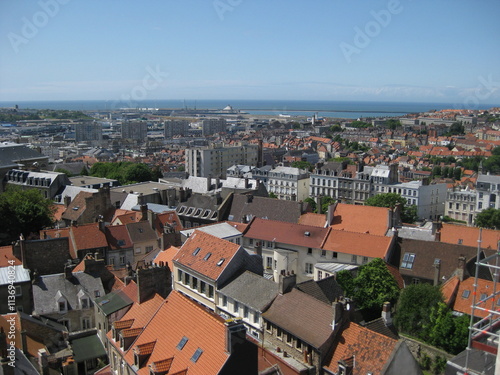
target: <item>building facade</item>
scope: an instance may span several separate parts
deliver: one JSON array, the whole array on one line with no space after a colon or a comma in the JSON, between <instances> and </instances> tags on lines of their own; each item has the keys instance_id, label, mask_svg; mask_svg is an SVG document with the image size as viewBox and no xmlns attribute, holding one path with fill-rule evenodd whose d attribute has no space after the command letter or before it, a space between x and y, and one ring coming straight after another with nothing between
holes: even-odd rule
<instances>
[{"instance_id":1,"label":"building facade","mask_svg":"<svg viewBox=\"0 0 500 375\"><path fill-rule=\"evenodd\" d=\"M309 195L309 171L297 168L280 166L273 169L268 172L268 192L276 195L280 199L284 200L301 201L305 200Z\"/></svg>"}]
</instances>

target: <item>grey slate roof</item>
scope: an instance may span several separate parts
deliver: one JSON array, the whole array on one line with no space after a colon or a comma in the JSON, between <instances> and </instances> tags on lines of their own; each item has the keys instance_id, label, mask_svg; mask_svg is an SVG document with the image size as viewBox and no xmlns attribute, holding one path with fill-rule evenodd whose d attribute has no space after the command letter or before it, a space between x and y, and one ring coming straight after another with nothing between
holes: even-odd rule
<instances>
[{"instance_id":1,"label":"grey slate roof","mask_svg":"<svg viewBox=\"0 0 500 375\"><path fill-rule=\"evenodd\" d=\"M257 311L262 312L274 299L278 294L279 289L278 284L254 273L249 271L246 271L220 290L220 293L241 303Z\"/></svg>"},{"instance_id":2,"label":"grey slate roof","mask_svg":"<svg viewBox=\"0 0 500 375\"><path fill-rule=\"evenodd\" d=\"M296 285L296 288L301 291L325 303L330 304L339 298L339 297L344 296L344 292L340 286L336 281L334 276L331 276L318 281L309 280Z\"/></svg>"},{"instance_id":3,"label":"grey slate roof","mask_svg":"<svg viewBox=\"0 0 500 375\"><path fill-rule=\"evenodd\" d=\"M26 160L41 160L45 159L48 163L48 157L45 156L30 148L25 145L17 144L9 142L2 142L0 145L0 167L5 167L10 166L15 168L19 165L16 163L21 163Z\"/></svg>"},{"instance_id":4,"label":"grey slate roof","mask_svg":"<svg viewBox=\"0 0 500 375\"><path fill-rule=\"evenodd\" d=\"M322 302L311 296L294 288L292 291L284 295L278 295L268 310L262 314L263 318L280 327L305 342L316 348L321 348L328 340L332 334L333 310L332 306Z\"/></svg>"},{"instance_id":5,"label":"grey slate roof","mask_svg":"<svg viewBox=\"0 0 500 375\"><path fill-rule=\"evenodd\" d=\"M495 367L496 357L494 354L488 353L484 351L471 348L473 349L469 349L468 368L467 370L472 370L485 375L495 375ZM467 350L465 350L447 362L447 366L445 371L445 375L456 375L454 374L465 372L465 364L466 360Z\"/></svg>"},{"instance_id":6,"label":"grey slate roof","mask_svg":"<svg viewBox=\"0 0 500 375\"><path fill-rule=\"evenodd\" d=\"M148 241L157 238L155 231L151 227L149 221L141 221L139 222L130 223L126 225L128 231L131 239L133 243Z\"/></svg>"},{"instance_id":7,"label":"grey slate roof","mask_svg":"<svg viewBox=\"0 0 500 375\"><path fill-rule=\"evenodd\" d=\"M294 201L288 201L254 196L250 203L246 195L234 195L228 219L229 220L237 222L242 222L244 218L249 220L253 217L266 218L272 220L297 223L301 214L307 211L308 204ZM302 211L302 204L304 208Z\"/></svg>"},{"instance_id":8,"label":"grey slate roof","mask_svg":"<svg viewBox=\"0 0 500 375\"><path fill-rule=\"evenodd\" d=\"M70 280L66 278L64 273L42 276L37 279L33 286L34 311L40 315L45 314L58 313L59 309L57 301L57 297L61 295L66 299L68 306L68 310L76 310L80 309L78 294L82 289L89 298L93 301L96 291L103 296L105 292L100 278L88 274L83 272L75 272Z\"/></svg>"}]
</instances>

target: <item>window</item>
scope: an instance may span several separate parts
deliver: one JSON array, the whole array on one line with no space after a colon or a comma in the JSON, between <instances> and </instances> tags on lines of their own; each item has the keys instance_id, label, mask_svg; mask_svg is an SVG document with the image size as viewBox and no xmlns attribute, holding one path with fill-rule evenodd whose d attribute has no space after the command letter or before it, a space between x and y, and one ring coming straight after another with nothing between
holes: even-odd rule
<instances>
[{"instance_id":1,"label":"window","mask_svg":"<svg viewBox=\"0 0 500 375\"><path fill-rule=\"evenodd\" d=\"M182 280L182 276L183 272L180 270L179 269L177 275L177 279L180 283Z\"/></svg>"},{"instance_id":2,"label":"window","mask_svg":"<svg viewBox=\"0 0 500 375\"><path fill-rule=\"evenodd\" d=\"M287 333L286 336L286 343L291 346L292 346L293 342L293 336L289 333Z\"/></svg>"},{"instance_id":3,"label":"window","mask_svg":"<svg viewBox=\"0 0 500 375\"><path fill-rule=\"evenodd\" d=\"M480 295L480 301L485 301L487 298L487 294L483 293Z\"/></svg>"},{"instance_id":4,"label":"window","mask_svg":"<svg viewBox=\"0 0 500 375\"><path fill-rule=\"evenodd\" d=\"M249 241L249 245L253 245L253 239L250 238Z\"/></svg>"},{"instance_id":5,"label":"window","mask_svg":"<svg viewBox=\"0 0 500 375\"><path fill-rule=\"evenodd\" d=\"M273 258L271 257L266 257L266 268L271 269L272 267L273 262Z\"/></svg>"},{"instance_id":6,"label":"window","mask_svg":"<svg viewBox=\"0 0 500 375\"><path fill-rule=\"evenodd\" d=\"M222 298L222 306L226 307L227 305L227 296L223 295Z\"/></svg>"},{"instance_id":7,"label":"window","mask_svg":"<svg viewBox=\"0 0 500 375\"><path fill-rule=\"evenodd\" d=\"M186 285L189 285L190 283L190 275L186 273L184 275L184 282L182 282Z\"/></svg>"},{"instance_id":8,"label":"window","mask_svg":"<svg viewBox=\"0 0 500 375\"><path fill-rule=\"evenodd\" d=\"M321 250L321 257L326 257L326 250Z\"/></svg>"},{"instance_id":9,"label":"window","mask_svg":"<svg viewBox=\"0 0 500 375\"><path fill-rule=\"evenodd\" d=\"M198 254L201 249L202 248L197 247L193 252L192 255L195 256Z\"/></svg>"},{"instance_id":10,"label":"window","mask_svg":"<svg viewBox=\"0 0 500 375\"><path fill-rule=\"evenodd\" d=\"M178 350L182 350L187 342L188 340L189 339L185 336L183 336L180 341L176 347Z\"/></svg>"},{"instance_id":11,"label":"window","mask_svg":"<svg viewBox=\"0 0 500 375\"><path fill-rule=\"evenodd\" d=\"M253 323L259 323L259 316L258 312L254 312L253 315ZM500 299L499 300L500 302Z\"/></svg>"},{"instance_id":12,"label":"window","mask_svg":"<svg viewBox=\"0 0 500 375\"><path fill-rule=\"evenodd\" d=\"M120 256L120 265L125 265L126 261L126 257L124 256Z\"/></svg>"},{"instance_id":13,"label":"window","mask_svg":"<svg viewBox=\"0 0 500 375\"><path fill-rule=\"evenodd\" d=\"M308 252L307 253L308 255L312 255L312 248L308 248ZM306 233L308 233L307 231Z\"/></svg>"},{"instance_id":14,"label":"window","mask_svg":"<svg viewBox=\"0 0 500 375\"><path fill-rule=\"evenodd\" d=\"M99 298L100 296L100 291L99 290L95 290L94 292L94 296L95 298Z\"/></svg>"},{"instance_id":15,"label":"window","mask_svg":"<svg viewBox=\"0 0 500 375\"><path fill-rule=\"evenodd\" d=\"M192 286L191 284L192 289L195 289L195 291L198 287L198 279L196 277L192 277Z\"/></svg>"},{"instance_id":16,"label":"window","mask_svg":"<svg viewBox=\"0 0 500 375\"><path fill-rule=\"evenodd\" d=\"M266 331L270 333L272 333L272 324L268 321L266 321Z\"/></svg>"},{"instance_id":17,"label":"window","mask_svg":"<svg viewBox=\"0 0 500 375\"><path fill-rule=\"evenodd\" d=\"M203 259L204 260L206 261L211 257L212 253L210 252L208 253L207 253Z\"/></svg>"},{"instance_id":18,"label":"window","mask_svg":"<svg viewBox=\"0 0 500 375\"><path fill-rule=\"evenodd\" d=\"M82 330L90 329L91 328L90 319L88 318L82 318Z\"/></svg>"},{"instance_id":19,"label":"window","mask_svg":"<svg viewBox=\"0 0 500 375\"><path fill-rule=\"evenodd\" d=\"M420 279L416 278L413 278L412 281L413 284L419 284L420 283Z\"/></svg>"},{"instance_id":20,"label":"window","mask_svg":"<svg viewBox=\"0 0 500 375\"><path fill-rule=\"evenodd\" d=\"M403 259L403 261L401 265L401 268L410 269L412 269L415 257L415 254L411 253L405 253Z\"/></svg>"},{"instance_id":21,"label":"window","mask_svg":"<svg viewBox=\"0 0 500 375\"><path fill-rule=\"evenodd\" d=\"M135 248L135 252L136 254L141 253L141 248L139 247L137 248Z\"/></svg>"},{"instance_id":22,"label":"window","mask_svg":"<svg viewBox=\"0 0 500 375\"><path fill-rule=\"evenodd\" d=\"M295 346L297 350L302 351L302 344L301 340L297 339L296 338Z\"/></svg>"},{"instance_id":23,"label":"window","mask_svg":"<svg viewBox=\"0 0 500 375\"><path fill-rule=\"evenodd\" d=\"M318 271L318 280L321 280L322 278L322 271Z\"/></svg>"},{"instance_id":24,"label":"window","mask_svg":"<svg viewBox=\"0 0 500 375\"><path fill-rule=\"evenodd\" d=\"M66 311L66 301L60 301L59 304L59 311L62 312Z\"/></svg>"},{"instance_id":25,"label":"window","mask_svg":"<svg viewBox=\"0 0 500 375\"><path fill-rule=\"evenodd\" d=\"M313 264L311 263L305 263L305 273L310 274L314 273L313 272Z\"/></svg>"},{"instance_id":26,"label":"window","mask_svg":"<svg viewBox=\"0 0 500 375\"><path fill-rule=\"evenodd\" d=\"M234 301L233 306L233 311L234 313L238 313L239 307L239 303L236 301Z\"/></svg>"},{"instance_id":27,"label":"window","mask_svg":"<svg viewBox=\"0 0 500 375\"><path fill-rule=\"evenodd\" d=\"M249 315L249 310L247 306L244 306L244 318L248 319Z\"/></svg>"},{"instance_id":28,"label":"window","mask_svg":"<svg viewBox=\"0 0 500 375\"><path fill-rule=\"evenodd\" d=\"M203 350L199 348L195 351L195 352L191 358L191 361L195 363L196 363L199 358L203 352Z\"/></svg>"},{"instance_id":29,"label":"window","mask_svg":"<svg viewBox=\"0 0 500 375\"><path fill-rule=\"evenodd\" d=\"M368 262L368 257L364 256L363 259L363 264L369 263Z\"/></svg>"},{"instance_id":30,"label":"window","mask_svg":"<svg viewBox=\"0 0 500 375\"><path fill-rule=\"evenodd\" d=\"M209 285L208 297L212 299L214 298L214 287L211 285Z\"/></svg>"},{"instance_id":31,"label":"window","mask_svg":"<svg viewBox=\"0 0 500 375\"><path fill-rule=\"evenodd\" d=\"M153 250L153 246L148 246L145 248L146 252L147 253L151 252Z\"/></svg>"},{"instance_id":32,"label":"window","mask_svg":"<svg viewBox=\"0 0 500 375\"><path fill-rule=\"evenodd\" d=\"M357 256L356 255L352 255L351 262L356 264L357 262Z\"/></svg>"},{"instance_id":33,"label":"window","mask_svg":"<svg viewBox=\"0 0 500 375\"><path fill-rule=\"evenodd\" d=\"M337 252L333 252L332 254L332 258L337 258L338 257L338 253Z\"/></svg>"},{"instance_id":34,"label":"window","mask_svg":"<svg viewBox=\"0 0 500 375\"><path fill-rule=\"evenodd\" d=\"M81 301L81 308L83 309L87 309L89 307L88 300L87 298L82 298Z\"/></svg>"},{"instance_id":35,"label":"window","mask_svg":"<svg viewBox=\"0 0 500 375\"><path fill-rule=\"evenodd\" d=\"M277 327L277 334L276 334L279 340L280 338L282 341L283 337L283 332L281 328L279 327Z\"/></svg>"},{"instance_id":36,"label":"window","mask_svg":"<svg viewBox=\"0 0 500 375\"><path fill-rule=\"evenodd\" d=\"M465 299L469 298L470 294L470 291L468 290L464 290L462 294L462 298L466 298Z\"/></svg>"},{"instance_id":37,"label":"window","mask_svg":"<svg viewBox=\"0 0 500 375\"><path fill-rule=\"evenodd\" d=\"M114 262L114 257L110 257L109 262L110 265L114 266L115 260Z\"/></svg>"}]
</instances>

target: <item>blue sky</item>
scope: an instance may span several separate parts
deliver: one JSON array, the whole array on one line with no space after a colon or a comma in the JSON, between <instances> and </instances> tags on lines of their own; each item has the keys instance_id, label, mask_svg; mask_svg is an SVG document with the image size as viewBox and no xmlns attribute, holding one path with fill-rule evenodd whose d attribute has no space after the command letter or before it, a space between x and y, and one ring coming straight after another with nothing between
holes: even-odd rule
<instances>
[{"instance_id":1,"label":"blue sky","mask_svg":"<svg viewBox=\"0 0 500 375\"><path fill-rule=\"evenodd\" d=\"M496 0L316 0L312 1L282 0L48 0L33 1L1 0L0 8L0 100L117 100L129 97L136 99L281 99L459 102L500 103L500 2Z\"/></svg>"}]
</instances>

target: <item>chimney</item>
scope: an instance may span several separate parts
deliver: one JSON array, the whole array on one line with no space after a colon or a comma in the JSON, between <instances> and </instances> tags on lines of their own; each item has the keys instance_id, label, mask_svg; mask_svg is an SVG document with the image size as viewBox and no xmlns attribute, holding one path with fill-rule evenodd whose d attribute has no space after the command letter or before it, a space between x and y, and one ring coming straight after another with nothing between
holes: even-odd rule
<instances>
[{"instance_id":1,"label":"chimney","mask_svg":"<svg viewBox=\"0 0 500 375\"><path fill-rule=\"evenodd\" d=\"M435 241L440 242L441 240L441 234L440 230L437 230L435 233Z\"/></svg>"},{"instance_id":2,"label":"chimney","mask_svg":"<svg viewBox=\"0 0 500 375\"><path fill-rule=\"evenodd\" d=\"M220 176L217 176L216 178L216 182L215 189L218 189L220 185Z\"/></svg>"},{"instance_id":3,"label":"chimney","mask_svg":"<svg viewBox=\"0 0 500 375\"><path fill-rule=\"evenodd\" d=\"M388 326L392 325L391 309L391 305L390 302L384 302L382 312L382 318L386 326Z\"/></svg>"},{"instance_id":4,"label":"chimney","mask_svg":"<svg viewBox=\"0 0 500 375\"><path fill-rule=\"evenodd\" d=\"M207 192L211 190L211 175L208 175L206 182L207 183L206 190Z\"/></svg>"},{"instance_id":5,"label":"chimney","mask_svg":"<svg viewBox=\"0 0 500 375\"><path fill-rule=\"evenodd\" d=\"M144 221L148 220L148 207L147 203L140 205L141 216L140 221Z\"/></svg>"},{"instance_id":6,"label":"chimney","mask_svg":"<svg viewBox=\"0 0 500 375\"><path fill-rule=\"evenodd\" d=\"M262 243L261 241L257 241L255 247L254 246L255 254L257 255L261 257L262 257Z\"/></svg>"},{"instance_id":7,"label":"chimney","mask_svg":"<svg viewBox=\"0 0 500 375\"><path fill-rule=\"evenodd\" d=\"M246 328L241 319L229 319L225 321L226 331L226 351L230 354L234 353L238 346L243 345L246 341Z\"/></svg>"},{"instance_id":8,"label":"chimney","mask_svg":"<svg viewBox=\"0 0 500 375\"><path fill-rule=\"evenodd\" d=\"M435 268L434 275L433 285L435 286L438 285L439 281L440 269L441 260L437 258L434 261L433 267Z\"/></svg>"},{"instance_id":9,"label":"chimney","mask_svg":"<svg viewBox=\"0 0 500 375\"><path fill-rule=\"evenodd\" d=\"M327 215L327 224L328 226L332 225L334 217L334 215L338 202L335 202L335 203L328 206Z\"/></svg>"},{"instance_id":10,"label":"chimney","mask_svg":"<svg viewBox=\"0 0 500 375\"><path fill-rule=\"evenodd\" d=\"M244 188L247 189L249 188L249 180L246 176L244 179Z\"/></svg>"},{"instance_id":11,"label":"chimney","mask_svg":"<svg viewBox=\"0 0 500 375\"><path fill-rule=\"evenodd\" d=\"M64 196L63 201L64 199L64 206L67 207L68 207L71 202L71 197L69 196Z\"/></svg>"},{"instance_id":12,"label":"chimney","mask_svg":"<svg viewBox=\"0 0 500 375\"><path fill-rule=\"evenodd\" d=\"M151 210L148 210L147 213L147 218L149 222L151 227L153 230L155 229L156 213Z\"/></svg>"},{"instance_id":13,"label":"chimney","mask_svg":"<svg viewBox=\"0 0 500 375\"><path fill-rule=\"evenodd\" d=\"M99 230L104 233L105 231L105 225L102 215L99 215L98 220L98 222Z\"/></svg>"},{"instance_id":14,"label":"chimney","mask_svg":"<svg viewBox=\"0 0 500 375\"><path fill-rule=\"evenodd\" d=\"M252 203L253 199L253 194L247 194L246 197L247 198L246 202L248 203Z\"/></svg>"},{"instance_id":15,"label":"chimney","mask_svg":"<svg viewBox=\"0 0 500 375\"><path fill-rule=\"evenodd\" d=\"M284 294L291 291L295 286L296 284L296 274L292 273L292 274L289 273L285 275L284 270L279 276L279 292L280 294Z\"/></svg>"},{"instance_id":16,"label":"chimney","mask_svg":"<svg viewBox=\"0 0 500 375\"><path fill-rule=\"evenodd\" d=\"M317 213L320 214L322 213L321 197L322 199L321 195L319 195L316 197Z\"/></svg>"},{"instance_id":17,"label":"chimney","mask_svg":"<svg viewBox=\"0 0 500 375\"><path fill-rule=\"evenodd\" d=\"M334 301L332 304L332 331L336 331L337 325L341 322L343 313L343 307L342 303L338 301Z\"/></svg>"},{"instance_id":18,"label":"chimney","mask_svg":"<svg viewBox=\"0 0 500 375\"><path fill-rule=\"evenodd\" d=\"M65 278L69 280L70 279L71 279L73 275L72 274L73 266L71 265L71 261L69 260L67 264L64 267Z\"/></svg>"},{"instance_id":19,"label":"chimney","mask_svg":"<svg viewBox=\"0 0 500 375\"><path fill-rule=\"evenodd\" d=\"M460 281L463 281L465 276L466 266L466 258L463 254L458 257L458 267L456 273Z\"/></svg>"}]
</instances>

